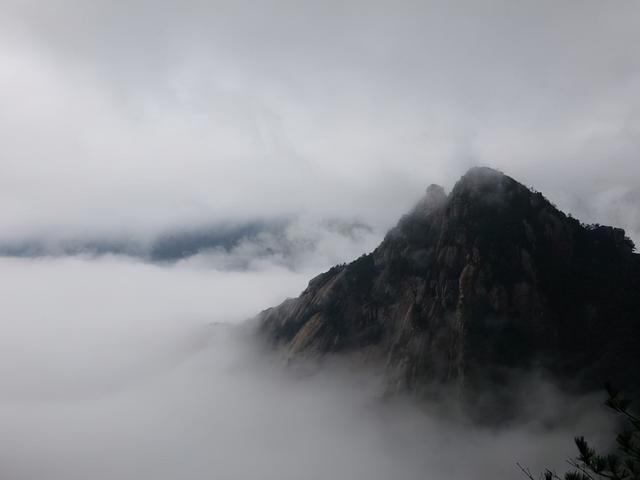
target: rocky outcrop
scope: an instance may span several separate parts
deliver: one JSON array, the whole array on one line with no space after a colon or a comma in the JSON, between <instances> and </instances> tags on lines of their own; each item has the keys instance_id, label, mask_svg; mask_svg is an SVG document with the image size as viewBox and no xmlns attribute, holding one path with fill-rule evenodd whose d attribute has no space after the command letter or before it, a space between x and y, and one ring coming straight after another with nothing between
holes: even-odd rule
<instances>
[{"instance_id":1,"label":"rocky outcrop","mask_svg":"<svg viewBox=\"0 0 640 480\"><path fill-rule=\"evenodd\" d=\"M640 257L622 229L600 226L586 226L558 210L541 194L496 171L479 167L464 174L447 197L442 187L432 185L414 209L401 219L376 250L347 265L339 265L313 279L300 296L259 314L260 330L265 337L287 349L290 355L316 355L372 349L386 365L396 387L414 389L435 381L470 385L482 381L501 382L510 370L535 366L580 385L599 387L607 380L635 388L640 385Z\"/></svg>"}]
</instances>

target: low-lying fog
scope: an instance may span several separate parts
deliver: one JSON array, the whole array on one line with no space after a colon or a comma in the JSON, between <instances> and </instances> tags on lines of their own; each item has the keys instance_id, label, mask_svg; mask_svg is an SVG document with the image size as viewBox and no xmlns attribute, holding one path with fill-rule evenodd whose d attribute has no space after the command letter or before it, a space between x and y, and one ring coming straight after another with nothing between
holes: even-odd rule
<instances>
[{"instance_id":1,"label":"low-lying fog","mask_svg":"<svg viewBox=\"0 0 640 480\"><path fill-rule=\"evenodd\" d=\"M515 465L518 461L537 471L547 466L563 468L565 459L574 454L572 438L578 434L597 439L609 432L609 416L599 404L603 398L571 399L571 419L555 424L529 418L503 428L474 427L465 422L445 419L434 405L417 405L406 399L382 400L377 376L331 368L303 376L261 351L233 327L257 312L301 291L314 271L294 271L267 264L241 272L216 270L202 258L165 267L112 257L97 259L0 259L1 322L0 351L0 478L9 480L320 479L467 479L524 478ZM542 385L533 385L528 409L548 419L570 403Z\"/></svg>"}]
</instances>

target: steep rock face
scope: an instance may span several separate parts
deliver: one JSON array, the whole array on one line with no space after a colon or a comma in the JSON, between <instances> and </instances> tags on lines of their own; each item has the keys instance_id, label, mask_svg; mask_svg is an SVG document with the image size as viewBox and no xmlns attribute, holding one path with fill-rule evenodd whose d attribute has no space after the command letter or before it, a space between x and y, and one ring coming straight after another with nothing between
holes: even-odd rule
<instances>
[{"instance_id":1,"label":"steep rock face","mask_svg":"<svg viewBox=\"0 0 640 480\"><path fill-rule=\"evenodd\" d=\"M415 208L399 221L376 250L347 265L339 265L313 279L300 296L259 314L260 331L277 344L285 346L292 355L321 355L333 352L372 351L377 358L383 360L398 388L416 388L433 381L471 384L481 381L502 381L506 371L536 366L582 386L600 387L605 380L636 388L640 385L640 257L622 229L600 226L585 226L559 211L542 196L503 174L487 168L474 168L462 177L447 197L443 189L432 184Z\"/></svg>"}]
</instances>

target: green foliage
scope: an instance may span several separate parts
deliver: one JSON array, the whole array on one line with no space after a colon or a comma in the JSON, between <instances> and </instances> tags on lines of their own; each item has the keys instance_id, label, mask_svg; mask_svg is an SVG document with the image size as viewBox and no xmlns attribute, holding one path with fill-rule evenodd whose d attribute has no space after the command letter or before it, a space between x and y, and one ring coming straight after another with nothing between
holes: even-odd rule
<instances>
[{"instance_id":1,"label":"green foliage","mask_svg":"<svg viewBox=\"0 0 640 480\"><path fill-rule=\"evenodd\" d=\"M640 480L640 417L628 410L631 402L618 391L607 385L607 391L609 395L606 405L625 419L625 426L622 432L617 435L617 447L616 452L602 455L596 452L583 437L577 437L575 441L579 454L577 458L567 461L574 469L560 477L556 472L548 470L539 478L546 480ZM518 464L523 473L531 480L535 480L530 471Z\"/></svg>"}]
</instances>

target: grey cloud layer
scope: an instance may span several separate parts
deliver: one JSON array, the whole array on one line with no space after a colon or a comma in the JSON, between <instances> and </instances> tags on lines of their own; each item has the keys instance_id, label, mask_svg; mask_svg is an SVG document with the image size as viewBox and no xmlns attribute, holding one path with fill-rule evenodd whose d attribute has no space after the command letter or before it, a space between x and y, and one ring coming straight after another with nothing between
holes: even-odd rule
<instances>
[{"instance_id":1,"label":"grey cloud layer","mask_svg":"<svg viewBox=\"0 0 640 480\"><path fill-rule=\"evenodd\" d=\"M516 460L538 470L545 466L563 468L564 459L573 453L572 436L578 434L605 441L611 438L608 419L596 398L569 399L539 381L525 388L528 406L535 415L506 428L477 428L444 417L437 405L416 405L405 399L385 403L380 397L379 377L335 364L320 372L290 370L260 351L229 327L261 308L300 291L307 277L275 266L258 272L220 273L194 264L163 267L103 257L100 261L0 259L0 287L5 294L0 322L0 477L19 480L206 479L417 479L519 478Z\"/></svg>"},{"instance_id":2,"label":"grey cloud layer","mask_svg":"<svg viewBox=\"0 0 640 480\"><path fill-rule=\"evenodd\" d=\"M552 200L588 221L619 222L639 235L635 203L640 182L640 59L639 4L631 1L507 2L274 2L151 2L9 1L1 5L0 130L0 224L5 236L64 231L104 233L120 229L140 235L204 221L264 217L303 212L324 216L357 216L371 224L388 226L419 197L426 183L440 182L448 186L468 167L480 163L498 167L548 193Z\"/></svg>"}]
</instances>

